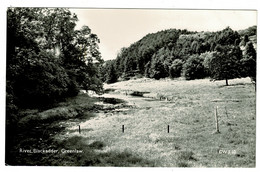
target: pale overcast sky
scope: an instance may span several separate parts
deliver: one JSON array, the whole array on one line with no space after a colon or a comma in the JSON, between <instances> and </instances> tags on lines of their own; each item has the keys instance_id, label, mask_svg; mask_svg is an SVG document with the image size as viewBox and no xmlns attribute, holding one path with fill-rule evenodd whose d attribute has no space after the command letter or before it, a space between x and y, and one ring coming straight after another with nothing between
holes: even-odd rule
<instances>
[{"instance_id":1,"label":"pale overcast sky","mask_svg":"<svg viewBox=\"0 0 260 172\"><path fill-rule=\"evenodd\" d=\"M149 33L153 33L161 30L173 28L180 29L186 29L192 31L214 31L221 30L228 26L229 26L234 30L238 30L247 28L250 26L256 25L257 21L257 11L221 10L170 10L162 9L164 10L138 9L71 9L71 11L77 14L79 21L76 28L80 28L82 25L86 25L90 27L93 33L97 34L101 42L99 45L102 58L106 60L116 58L116 54L122 47L126 47L142 38L144 36Z\"/></svg>"}]
</instances>

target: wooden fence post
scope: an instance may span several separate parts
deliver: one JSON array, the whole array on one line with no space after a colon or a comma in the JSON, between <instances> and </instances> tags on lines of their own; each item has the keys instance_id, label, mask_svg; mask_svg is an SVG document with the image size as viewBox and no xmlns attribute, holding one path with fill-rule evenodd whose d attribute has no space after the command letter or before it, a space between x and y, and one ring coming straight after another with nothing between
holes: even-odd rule
<instances>
[{"instance_id":1,"label":"wooden fence post","mask_svg":"<svg viewBox=\"0 0 260 172\"><path fill-rule=\"evenodd\" d=\"M215 112L215 121L216 129L216 133L220 133L219 129L218 116L218 107L217 105Z\"/></svg>"},{"instance_id":2,"label":"wooden fence post","mask_svg":"<svg viewBox=\"0 0 260 172\"><path fill-rule=\"evenodd\" d=\"M225 111L227 118L229 118L228 115L227 109L225 105Z\"/></svg>"},{"instance_id":3,"label":"wooden fence post","mask_svg":"<svg viewBox=\"0 0 260 172\"><path fill-rule=\"evenodd\" d=\"M79 126L79 135L81 133L80 124Z\"/></svg>"}]
</instances>

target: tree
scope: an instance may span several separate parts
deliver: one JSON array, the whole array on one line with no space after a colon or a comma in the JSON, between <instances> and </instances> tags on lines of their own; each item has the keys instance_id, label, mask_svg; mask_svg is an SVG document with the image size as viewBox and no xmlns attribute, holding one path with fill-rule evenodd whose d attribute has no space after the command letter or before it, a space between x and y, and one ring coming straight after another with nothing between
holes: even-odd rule
<instances>
[{"instance_id":1,"label":"tree","mask_svg":"<svg viewBox=\"0 0 260 172\"><path fill-rule=\"evenodd\" d=\"M245 38L241 41L241 45L249 40L256 42L255 30L255 26L245 32L249 34L244 33L240 35L237 31L235 31L228 27L220 31L214 32L190 32L186 30L182 30L170 29L148 34L141 39L127 47L122 51L118 53L115 65L117 71L119 76L121 76L125 74L133 76L136 74L140 74L148 77L157 78L157 79L169 76L173 72L174 66L171 65L175 59L179 59L185 63L192 55L199 55L209 52L213 52L217 51L217 47L222 46L228 46L230 47L239 45L241 36ZM205 75L208 76L209 74L209 69L207 66L205 70ZM207 54L207 55L211 56L213 54ZM206 57L201 56L202 59Z\"/></svg>"},{"instance_id":2,"label":"tree","mask_svg":"<svg viewBox=\"0 0 260 172\"><path fill-rule=\"evenodd\" d=\"M241 36L245 36L246 35L251 36L256 35L257 31L257 26L255 25L253 26L252 26L246 29L238 31Z\"/></svg>"},{"instance_id":3,"label":"tree","mask_svg":"<svg viewBox=\"0 0 260 172\"><path fill-rule=\"evenodd\" d=\"M164 78L168 76L168 73L164 67L163 61L159 58L155 56L153 56L153 59L151 63L151 67L149 73L150 73L150 77L153 78L157 79Z\"/></svg>"},{"instance_id":4,"label":"tree","mask_svg":"<svg viewBox=\"0 0 260 172\"><path fill-rule=\"evenodd\" d=\"M214 53L217 53L214 51L212 52L206 52L201 54L200 57L205 60L203 62L204 70L207 76L211 75L210 74L209 64L214 55Z\"/></svg>"},{"instance_id":5,"label":"tree","mask_svg":"<svg viewBox=\"0 0 260 172\"><path fill-rule=\"evenodd\" d=\"M187 80L198 79L204 78L206 75L203 64L204 59L199 56L200 55L195 54L190 57L183 66L183 73L185 77Z\"/></svg>"},{"instance_id":6,"label":"tree","mask_svg":"<svg viewBox=\"0 0 260 172\"><path fill-rule=\"evenodd\" d=\"M48 103L61 99L67 96L76 96L80 88L91 89L98 91L102 91L102 83L99 78L99 66L103 63L98 49L98 45L99 40L95 34L92 34L90 29L86 26L79 30L75 30L77 16L71 13L68 9L58 8L8 8L7 13L7 81L8 85L7 90L8 97L12 97L7 105L12 102L18 106L18 102L29 105L29 102L37 104ZM39 103L39 97L43 97ZM25 101L26 96L28 99Z\"/></svg>"},{"instance_id":7,"label":"tree","mask_svg":"<svg viewBox=\"0 0 260 172\"><path fill-rule=\"evenodd\" d=\"M237 46L231 46L227 45L229 46L218 46L216 47L216 51L213 55L212 60L211 58L208 62L208 65L210 73L210 77L213 79L217 80L221 80L225 79L226 80L226 84L228 87L228 80L231 79L238 78L241 76L240 73L240 60L242 56L242 53L239 47Z\"/></svg>"},{"instance_id":8,"label":"tree","mask_svg":"<svg viewBox=\"0 0 260 172\"><path fill-rule=\"evenodd\" d=\"M106 82L109 83L113 83L117 82L117 78L118 79L116 71L113 63L109 65L107 73Z\"/></svg>"},{"instance_id":9,"label":"tree","mask_svg":"<svg viewBox=\"0 0 260 172\"><path fill-rule=\"evenodd\" d=\"M255 59L256 59L256 51L252 43L253 42L248 42L245 47L244 55L249 56Z\"/></svg>"},{"instance_id":10,"label":"tree","mask_svg":"<svg viewBox=\"0 0 260 172\"><path fill-rule=\"evenodd\" d=\"M248 42L245 47L245 49L243 53L243 58L241 60L241 64L242 70L241 68L242 74L245 77L249 76L253 82L256 82L256 52L254 48L252 43L250 42Z\"/></svg>"},{"instance_id":11,"label":"tree","mask_svg":"<svg viewBox=\"0 0 260 172\"><path fill-rule=\"evenodd\" d=\"M145 77L150 77L150 73L151 63L150 61L146 63L148 64L145 65L145 74L144 72Z\"/></svg>"},{"instance_id":12,"label":"tree","mask_svg":"<svg viewBox=\"0 0 260 172\"><path fill-rule=\"evenodd\" d=\"M240 43L240 46L244 46L248 43L246 42L249 42L249 38L248 35L245 35Z\"/></svg>"},{"instance_id":13,"label":"tree","mask_svg":"<svg viewBox=\"0 0 260 172\"><path fill-rule=\"evenodd\" d=\"M169 69L169 74L171 78L180 77L181 75L182 68L183 64L183 61L179 59L175 59L172 63Z\"/></svg>"},{"instance_id":14,"label":"tree","mask_svg":"<svg viewBox=\"0 0 260 172\"><path fill-rule=\"evenodd\" d=\"M216 46L219 45L223 46L230 45L235 45L235 42L240 42L235 40L240 40L240 36L237 31L233 31L230 27L228 27L219 32L215 35Z\"/></svg>"},{"instance_id":15,"label":"tree","mask_svg":"<svg viewBox=\"0 0 260 172\"><path fill-rule=\"evenodd\" d=\"M169 30L158 31L160 32L148 34L138 41L132 44L128 47L123 49L117 54L116 63L115 67L119 75L126 75L139 74L147 76L149 72L151 65L152 61L152 57L155 55L168 57L173 56L173 50L178 39L180 34L186 34L191 33L186 30L167 29ZM168 70L170 63L162 61L165 68L168 76ZM165 58L164 60L168 60L170 58ZM149 69L147 68L147 64L149 64Z\"/></svg>"},{"instance_id":16,"label":"tree","mask_svg":"<svg viewBox=\"0 0 260 172\"><path fill-rule=\"evenodd\" d=\"M16 80L13 85L13 90L15 95L18 99L16 103L21 107L42 107L60 100L66 97L68 93L69 83L70 85L70 80L65 70L56 60L51 53L41 52L38 54L32 54L33 57L30 57L30 61L24 66L23 72L19 73Z\"/></svg>"},{"instance_id":17,"label":"tree","mask_svg":"<svg viewBox=\"0 0 260 172\"><path fill-rule=\"evenodd\" d=\"M55 103L61 101L65 98L77 95L80 88L102 91L102 83L99 77L99 67L102 61L97 45L99 41L96 35L91 33L89 27L84 27L80 30L75 30L77 17L67 9L59 8L7 8L7 42L6 87L6 146L6 162L12 165L13 155L13 149L16 145L17 137L17 133L19 129L17 123L23 116L19 113L22 108L36 108L40 110L53 107Z\"/></svg>"},{"instance_id":18,"label":"tree","mask_svg":"<svg viewBox=\"0 0 260 172\"><path fill-rule=\"evenodd\" d=\"M124 67L124 71L125 77L130 76L132 76L133 71L137 69L136 61L132 58L134 57L131 57L127 56L126 58L125 56Z\"/></svg>"}]
</instances>

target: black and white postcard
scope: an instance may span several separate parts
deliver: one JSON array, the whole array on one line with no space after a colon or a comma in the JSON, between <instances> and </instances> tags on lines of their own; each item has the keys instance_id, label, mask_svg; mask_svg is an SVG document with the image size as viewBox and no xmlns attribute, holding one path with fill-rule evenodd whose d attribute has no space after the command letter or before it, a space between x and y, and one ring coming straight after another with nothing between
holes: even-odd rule
<instances>
[{"instance_id":1,"label":"black and white postcard","mask_svg":"<svg viewBox=\"0 0 260 172\"><path fill-rule=\"evenodd\" d=\"M209 167L256 168L256 132L257 52L257 9L233 9L149 8L55 7L31 7L7 6L6 11L6 28L5 133L5 166L63 166L92 167L162 167L175 168Z\"/></svg>"}]
</instances>

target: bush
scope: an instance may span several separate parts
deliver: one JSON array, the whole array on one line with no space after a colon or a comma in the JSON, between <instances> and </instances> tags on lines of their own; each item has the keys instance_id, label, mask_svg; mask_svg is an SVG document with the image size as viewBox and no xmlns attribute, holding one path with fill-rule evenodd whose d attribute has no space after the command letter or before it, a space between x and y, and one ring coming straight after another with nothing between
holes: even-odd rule
<instances>
[{"instance_id":1,"label":"bush","mask_svg":"<svg viewBox=\"0 0 260 172\"><path fill-rule=\"evenodd\" d=\"M172 63L172 64L169 69L169 74L171 78L173 78L180 77L181 75L182 67L183 65L183 61L179 59L175 59Z\"/></svg>"},{"instance_id":2,"label":"bush","mask_svg":"<svg viewBox=\"0 0 260 172\"><path fill-rule=\"evenodd\" d=\"M198 55L192 55L186 62L183 66L183 74L187 80L200 79L204 78L206 75L206 73L204 69L203 63L204 59Z\"/></svg>"}]
</instances>

